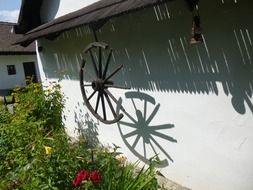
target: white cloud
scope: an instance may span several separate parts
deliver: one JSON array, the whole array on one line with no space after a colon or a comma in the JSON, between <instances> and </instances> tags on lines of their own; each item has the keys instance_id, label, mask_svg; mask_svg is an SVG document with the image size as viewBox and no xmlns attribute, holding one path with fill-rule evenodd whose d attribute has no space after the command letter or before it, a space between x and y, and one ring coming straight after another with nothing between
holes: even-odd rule
<instances>
[{"instance_id":1,"label":"white cloud","mask_svg":"<svg viewBox=\"0 0 253 190\"><path fill-rule=\"evenodd\" d=\"M19 11L20 10L10 10L12 11L6 10L0 10L0 21L8 22L12 22L16 23L18 19Z\"/></svg>"}]
</instances>

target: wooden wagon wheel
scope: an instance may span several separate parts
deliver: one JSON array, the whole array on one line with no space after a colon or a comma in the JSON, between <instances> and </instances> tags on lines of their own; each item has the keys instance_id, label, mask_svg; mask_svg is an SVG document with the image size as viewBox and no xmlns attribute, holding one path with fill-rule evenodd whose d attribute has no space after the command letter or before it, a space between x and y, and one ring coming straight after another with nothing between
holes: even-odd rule
<instances>
[{"instance_id":1,"label":"wooden wagon wheel","mask_svg":"<svg viewBox=\"0 0 253 190\"><path fill-rule=\"evenodd\" d=\"M112 55L112 49L108 48L108 44L101 42L95 42L90 44L84 49L84 53L89 56L92 63L95 74L94 79L88 84L84 84L84 69L87 59L82 61L80 72L80 85L83 98L86 105L89 110L97 119L106 124L112 124L117 122L121 120L124 114L117 114L113 105L113 103L117 105L117 100L111 93L108 89L110 88L129 89L124 87L115 86L111 79L117 72L119 72L123 65L120 66L116 69L110 74L108 74L108 69ZM109 50L109 53L104 66L103 65L102 53ZM94 52L94 51L98 50L98 59L95 61ZM87 94L86 88L91 88L93 93ZM96 97L96 101L95 105L92 105L91 100ZM108 113L111 112L111 118L109 118ZM97 93L97 97L95 96Z\"/></svg>"}]
</instances>

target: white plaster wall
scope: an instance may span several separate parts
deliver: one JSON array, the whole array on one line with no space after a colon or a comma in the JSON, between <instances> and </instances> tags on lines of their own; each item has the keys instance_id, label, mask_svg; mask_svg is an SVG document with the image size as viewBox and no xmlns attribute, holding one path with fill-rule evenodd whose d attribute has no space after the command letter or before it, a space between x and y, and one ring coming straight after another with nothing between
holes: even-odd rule
<instances>
[{"instance_id":1,"label":"white plaster wall","mask_svg":"<svg viewBox=\"0 0 253 190\"><path fill-rule=\"evenodd\" d=\"M36 56L34 55L19 55L13 56L0 56L0 88L1 90L10 89L17 87L21 87L25 86L25 76L22 62L35 62L36 67L37 71L38 81L39 79L39 72L37 67L37 63ZM16 75L8 75L7 69L7 65L15 65L16 71Z\"/></svg>"},{"instance_id":2,"label":"white plaster wall","mask_svg":"<svg viewBox=\"0 0 253 190\"><path fill-rule=\"evenodd\" d=\"M39 44L45 47L45 51L39 54L39 63L44 81L61 80L64 94L67 98L65 112L67 129L70 135L75 136L77 128L81 128L92 140L121 146L122 150L130 160L140 159L145 162L152 156L157 153L162 161L161 172L170 179L195 190L253 190L253 154L251 150L253 145L253 65L252 61L253 53L252 39L253 33L253 25L246 20L253 16L251 10L252 4L251 0L226 2L215 0L200 4L201 15L204 37L204 43L196 46L189 45L191 26L191 14L186 10L182 1L176 1L137 13L124 16L110 21L98 32L98 38L110 44L115 49L110 67L110 73L121 64L125 65L123 70L112 79L116 84L129 86L132 90L110 90L116 97L122 99L122 105L127 113L119 124L105 125L94 118L83 104L79 84L79 70L81 59L86 56L81 52L94 38L88 28L78 28L63 34L54 41L40 40ZM87 63L85 75L86 82L92 81L94 77L91 63ZM142 120L141 116L146 115L146 120Z\"/></svg>"},{"instance_id":3,"label":"white plaster wall","mask_svg":"<svg viewBox=\"0 0 253 190\"><path fill-rule=\"evenodd\" d=\"M56 17L60 17L61 16L77 10L94 3L100 0L79 0L75 1L75 2L74 4L72 0L61 0L60 2L59 11L57 13Z\"/></svg>"},{"instance_id":4,"label":"white plaster wall","mask_svg":"<svg viewBox=\"0 0 253 190\"><path fill-rule=\"evenodd\" d=\"M100 0L75 0L74 4L73 1L74 0L44 0L42 5L41 12L41 18L42 22L46 22L72 12L87 6L96 2Z\"/></svg>"},{"instance_id":5,"label":"white plaster wall","mask_svg":"<svg viewBox=\"0 0 253 190\"><path fill-rule=\"evenodd\" d=\"M55 1L49 0L43 0L40 12L41 19L42 23L44 23L54 19L59 9L59 5L61 1L59 0L53 0Z\"/></svg>"}]
</instances>

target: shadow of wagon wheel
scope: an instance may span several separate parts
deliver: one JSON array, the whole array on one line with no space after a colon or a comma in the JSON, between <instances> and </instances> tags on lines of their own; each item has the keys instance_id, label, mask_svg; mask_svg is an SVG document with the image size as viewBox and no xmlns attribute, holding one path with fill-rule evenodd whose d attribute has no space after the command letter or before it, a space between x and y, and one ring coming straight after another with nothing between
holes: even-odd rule
<instances>
[{"instance_id":1,"label":"shadow of wagon wheel","mask_svg":"<svg viewBox=\"0 0 253 190\"><path fill-rule=\"evenodd\" d=\"M135 114L130 115L127 111L123 109L125 115L125 119L118 122L118 126L120 134L125 144L133 154L139 158L143 162L148 164L150 158L156 155L160 161L159 167L165 167L169 165L168 158L172 162L174 161L165 149L160 144L158 140L159 138L168 141L175 143L178 142L174 138L163 133L159 131L174 128L174 124L151 125L152 121L159 110L161 104L156 104L155 99L151 96L147 94L139 92L127 92L125 94L126 98L131 100L133 106L135 111ZM167 157L164 159L160 160L161 153ZM141 100L142 104L141 108L136 102ZM119 104L117 112L118 111L123 108ZM150 114L148 112L151 110ZM129 121L124 121L127 119ZM143 148L136 148L141 147Z\"/></svg>"}]
</instances>

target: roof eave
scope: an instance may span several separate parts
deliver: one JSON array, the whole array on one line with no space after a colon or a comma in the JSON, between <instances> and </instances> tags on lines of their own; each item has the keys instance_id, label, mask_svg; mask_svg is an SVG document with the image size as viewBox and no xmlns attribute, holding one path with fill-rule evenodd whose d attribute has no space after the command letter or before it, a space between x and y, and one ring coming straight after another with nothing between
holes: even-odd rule
<instances>
[{"instance_id":1,"label":"roof eave","mask_svg":"<svg viewBox=\"0 0 253 190\"><path fill-rule=\"evenodd\" d=\"M14 30L16 34L24 34L29 31L35 28L40 25L41 25L40 10L42 5L42 1L44 0L22 0L20 11L19 15L18 22L14 27Z\"/></svg>"},{"instance_id":2,"label":"roof eave","mask_svg":"<svg viewBox=\"0 0 253 190\"><path fill-rule=\"evenodd\" d=\"M79 10L69 14L62 17L60 17L50 22L40 26L26 33L23 38L19 39L15 42L15 44L19 44L23 46L27 46L28 45L34 41L40 38L45 37L49 35L58 34L65 31L85 25L89 25L92 23L96 23L101 21L104 19L108 20L109 19L120 16L124 14L128 14L146 8L151 7L155 5L161 4L170 1L174 1L172 0L152 0L144 6L138 6L134 8L130 9L122 10L124 11L120 12L115 11L115 14L109 14L106 16L102 18L97 18L96 16L93 20L85 19L88 21L86 22L83 20L80 22L74 25L70 21L77 19L83 16L87 17L87 15L92 14L96 11L99 12L108 7L108 5L107 4L106 8L100 6L100 2L102 5L105 1L100 1L90 6ZM193 9L199 1L200 0L185 0L187 3L190 11L194 10ZM100 8L92 10L91 11L87 10L93 6L93 9L96 5ZM121 3L125 3L129 1L127 0L121 0L123 1L118 1L118 4ZM83 10L84 14L82 15L78 13ZM117 2L113 3L113 6L117 7L116 6ZM67 16L67 19L63 19L66 18ZM73 17L70 16L73 15ZM58 25L63 25L61 26Z\"/></svg>"},{"instance_id":3,"label":"roof eave","mask_svg":"<svg viewBox=\"0 0 253 190\"><path fill-rule=\"evenodd\" d=\"M5 56L14 55L36 55L36 52L31 52L27 51L26 53L26 51L22 52L16 51L18 52L12 51L2 51L4 52L0 52L0 55L7 55Z\"/></svg>"}]
</instances>

